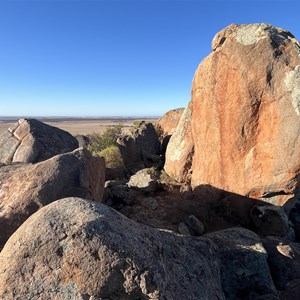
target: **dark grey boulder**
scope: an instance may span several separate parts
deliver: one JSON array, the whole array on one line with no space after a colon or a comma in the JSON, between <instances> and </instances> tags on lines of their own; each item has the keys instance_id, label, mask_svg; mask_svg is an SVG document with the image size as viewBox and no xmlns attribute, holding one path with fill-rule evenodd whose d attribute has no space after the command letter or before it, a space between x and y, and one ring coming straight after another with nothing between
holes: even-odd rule
<instances>
[{"instance_id":1,"label":"dark grey boulder","mask_svg":"<svg viewBox=\"0 0 300 300\"><path fill-rule=\"evenodd\" d=\"M225 295L227 300L242 299L254 299L267 294L277 295L277 292L272 279L268 265L267 258L267 253L261 242L259 237L253 232L243 228L232 228L207 234L204 236L212 240L219 248L219 260L221 272L222 284Z\"/></svg>"},{"instance_id":2,"label":"dark grey boulder","mask_svg":"<svg viewBox=\"0 0 300 300\"><path fill-rule=\"evenodd\" d=\"M283 236L287 234L289 229L289 223L288 218L283 208L284 207L269 205L264 205L262 206L254 206L250 211L250 216L258 232L264 235L269 236Z\"/></svg>"}]
</instances>

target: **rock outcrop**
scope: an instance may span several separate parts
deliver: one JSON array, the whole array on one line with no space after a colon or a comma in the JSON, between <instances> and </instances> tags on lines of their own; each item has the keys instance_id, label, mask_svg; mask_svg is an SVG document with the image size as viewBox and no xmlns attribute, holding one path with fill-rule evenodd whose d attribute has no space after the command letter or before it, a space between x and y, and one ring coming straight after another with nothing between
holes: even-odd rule
<instances>
[{"instance_id":1,"label":"rock outcrop","mask_svg":"<svg viewBox=\"0 0 300 300\"><path fill-rule=\"evenodd\" d=\"M195 187L204 183L235 193L265 200L272 203L281 205L298 193L298 188L300 165L300 55L300 44L291 33L267 24L252 24L248 25L231 25L217 34L213 40L212 45L213 52L201 62L195 74L192 90L192 107L193 111L192 126L195 148L193 163L192 185Z\"/></svg>"},{"instance_id":2,"label":"rock outcrop","mask_svg":"<svg viewBox=\"0 0 300 300\"><path fill-rule=\"evenodd\" d=\"M0 250L9 237L28 217L42 207L54 201L65 197L76 196L101 202L103 194L105 175L105 163L103 158L93 156L86 150L80 148L72 152L59 155L45 161L34 164L14 164L0 167Z\"/></svg>"},{"instance_id":3,"label":"rock outcrop","mask_svg":"<svg viewBox=\"0 0 300 300\"><path fill-rule=\"evenodd\" d=\"M141 225L130 220L105 205L76 198L67 198L51 204L41 209L27 220L14 234L6 244L0 255L0 299L14 299L15 294L21 299L107 299L121 300L138 299L169 299L178 300L187 299L196 300L207 299L214 300L225 299L221 286L219 270L216 257L217 249L209 239L187 237Z\"/></svg>"},{"instance_id":4,"label":"rock outcrop","mask_svg":"<svg viewBox=\"0 0 300 300\"><path fill-rule=\"evenodd\" d=\"M156 124L162 131L162 134L165 135L172 135L175 131L177 127L180 120L182 114L184 110L184 108L177 108L179 109L174 109L167 112L160 118L158 120Z\"/></svg>"},{"instance_id":5,"label":"rock outcrop","mask_svg":"<svg viewBox=\"0 0 300 300\"><path fill-rule=\"evenodd\" d=\"M126 135L118 138L117 143L119 149L124 163L125 165L133 174L137 171L146 167L156 166L160 164L160 144L157 133L152 123L147 123L143 121L141 123L134 133L130 135Z\"/></svg>"},{"instance_id":6,"label":"rock outcrop","mask_svg":"<svg viewBox=\"0 0 300 300\"><path fill-rule=\"evenodd\" d=\"M17 123L13 125L5 132L0 137L0 162L7 164L14 162L27 162L34 163L45 160L56 155L72 151L78 148L78 143L75 137L73 137L70 133L55 127L43 123L34 119L20 119Z\"/></svg>"},{"instance_id":7,"label":"rock outcrop","mask_svg":"<svg viewBox=\"0 0 300 300\"><path fill-rule=\"evenodd\" d=\"M192 103L190 102L183 112L178 125L168 144L166 151L166 159L164 167L165 170L168 174L170 176L179 182L183 182L190 181L192 162L194 151L194 144L193 140L191 127L192 111Z\"/></svg>"}]
</instances>

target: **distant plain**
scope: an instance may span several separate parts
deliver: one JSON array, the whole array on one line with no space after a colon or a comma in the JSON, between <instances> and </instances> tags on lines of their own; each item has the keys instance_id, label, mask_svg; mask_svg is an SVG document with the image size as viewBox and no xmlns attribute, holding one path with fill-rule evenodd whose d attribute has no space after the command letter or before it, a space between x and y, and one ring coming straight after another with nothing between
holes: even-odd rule
<instances>
[{"instance_id":1,"label":"distant plain","mask_svg":"<svg viewBox=\"0 0 300 300\"><path fill-rule=\"evenodd\" d=\"M127 132L133 125L134 121L138 120L142 120L152 122L156 122L158 118L98 118L100 119L92 118L36 118L49 125L57 127L69 132L74 136L80 134L85 135L93 133L101 133L107 128L117 124L121 124L124 126L122 131ZM18 118L12 118L0 118L0 134L4 133L13 123L17 122Z\"/></svg>"}]
</instances>

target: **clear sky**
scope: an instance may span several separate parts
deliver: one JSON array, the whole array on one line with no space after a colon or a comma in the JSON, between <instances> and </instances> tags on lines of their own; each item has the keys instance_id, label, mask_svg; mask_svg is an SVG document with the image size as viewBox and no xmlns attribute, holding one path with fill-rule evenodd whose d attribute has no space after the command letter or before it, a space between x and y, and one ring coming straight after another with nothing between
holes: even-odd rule
<instances>
[{"instance_id":1,"label":"clear sky","mask_svg":"<svg viewBox=\"0 0 300 300\"><path fill-rule=\"evenodd\" d=\"M247 0L231 1L189 1L153 0L125 1L103 0L95 1L83 0L79 1L11 0L0 0L0 116L158 116L171 109L185 106L189 100L191 85L194 73L199 63L211 50L211 40L218 31L232 23L257 23L266 22L291 31L299 40L300 36L300 1L278 1L274 0L254 1Z\"/></svg>"}]
</instances>

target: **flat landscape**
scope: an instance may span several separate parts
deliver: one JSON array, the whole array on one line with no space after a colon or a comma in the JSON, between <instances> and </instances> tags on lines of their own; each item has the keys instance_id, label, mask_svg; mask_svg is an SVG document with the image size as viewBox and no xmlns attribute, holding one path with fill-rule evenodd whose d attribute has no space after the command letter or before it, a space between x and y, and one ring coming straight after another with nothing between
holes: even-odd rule
<instances>
[{"instance_id":1,"label":"flat landscape","mask_svg":"<svg viewBox=\"0 0 300 300\"><path fill-rule=\"evenodd\" d=\"M139 120L143 120L151 122L156 122L157 118L103 118L42 118L36 118L45 123L62 129L69 132L73 135L77 135L79 134L86 135L94 132L99 133L103 132L107 128L116 124L123 124L124 128L124 132L128 132L129 128L133 126L134 121ZM0 120L0 134L4 133L13 123L17 122L18 118L1 117Z\"/></svg>"}]
</instances>

